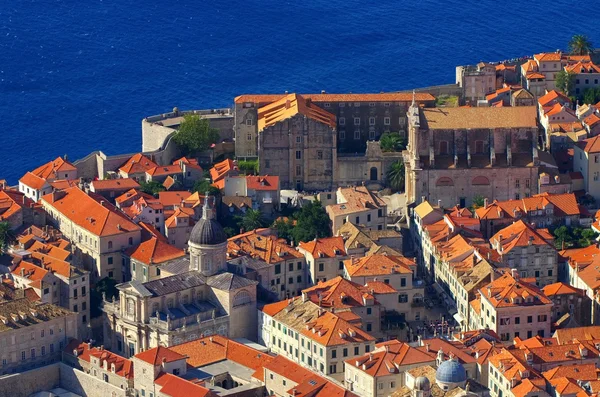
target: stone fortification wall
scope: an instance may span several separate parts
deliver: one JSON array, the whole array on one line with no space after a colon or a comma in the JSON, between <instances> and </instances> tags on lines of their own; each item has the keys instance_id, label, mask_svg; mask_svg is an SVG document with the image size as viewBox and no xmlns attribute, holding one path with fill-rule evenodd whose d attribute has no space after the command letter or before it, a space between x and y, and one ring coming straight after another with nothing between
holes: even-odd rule
<instances>
[{"instance_id":1,"label":"stone fortification wall","mask_svg":"<svg viewBox=\"0 0 600 397\"><path fill-rule=\"evenodd\" d=\"M198 110L180 111L176 108L171 112L165 113L158 115L148 117L142 120L142 151L147 152L155 151L162 147L166 139L174 132L178 122L173 120L179 118L187 114L196 114L209 120L211 127L218 129L221 140L233 140L234 134L233 128L234 124L234 118L232 110L228 108L220 109Z\"/></svg>"},{"instance_id":2,"label":"stone fortification wall","mask_svg":"<svg viewBox=\"0 0 600 397\"><path fill-rule=\"evenodd\" d=\"M436 97L444 95L453 96L458 96L462 98L463 94L462 89L458 84L443 84L445 85L440 85L424 87L414 89L415 92L420 93L425 93L423 92L429 93ZM405 92L412 92L412 90L402 91Z\"/></svg>"},{"instance_id":3,"label":"stone fortification wall","mask_svg":"<svg viewBox=\"0 0 600 397\"><path fill-rule=\"evenodd\" d=\"M28 396L34 393L55 388L60 386L60 363L56 363L47 366L15 374L0 376L0 397Z\"/></svg>"}]
</instances>

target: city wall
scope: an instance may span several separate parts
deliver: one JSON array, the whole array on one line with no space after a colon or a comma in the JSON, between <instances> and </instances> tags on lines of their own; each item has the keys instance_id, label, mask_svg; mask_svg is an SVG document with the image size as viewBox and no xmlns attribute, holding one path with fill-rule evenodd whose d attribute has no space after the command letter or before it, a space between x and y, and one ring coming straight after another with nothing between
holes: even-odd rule
<instances>
[{"instance_id":1,"label":"city wall","mask_svg":"<svg viewBox=\"0 0 600 397\"><path fill-rule=\"evenodd\" d=\"M47 366L27 371L0 377L0 397L28 396L39 391L50 390L60 386L60 363L56 363Z\"/></svg>"}]
</instances>

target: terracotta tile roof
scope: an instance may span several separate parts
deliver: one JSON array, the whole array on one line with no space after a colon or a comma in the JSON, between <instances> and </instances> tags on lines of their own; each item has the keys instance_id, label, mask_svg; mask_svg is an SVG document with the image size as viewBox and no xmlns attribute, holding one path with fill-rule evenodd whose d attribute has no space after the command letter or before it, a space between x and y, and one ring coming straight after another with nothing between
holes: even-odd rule
<instances>
[{"instance_id":1,"label":"terracotta tile roof","mask_svg":"<svg viewBox=\"0 0 600 397\"><path fill-rule=\"evenodd\" d=\"M560 113L564 111L565 112L575 117L576 117L575 113L571 108L570 110L569 105L565 104L565 105L559 103L555 103L552 107L544 107L544 113L547 117L555 115Z\"/></svg>"},{"instance_id":2,"label":"terracotta tile roof","mask_svg":"<svg viewBox=\"0 0 600 397\"><path fill-rule=\"evenodd\" d=\"M595 125L600 122L600 118L596 113L592 113L583 120L586 125L590 127L594 126Z\"/></svg>"},{"instance_id":3,"label":"terracotta tile roof","mask_svg":"<svg viewBox=\"0 0 600 397\"><path fill-rule=\"evenodd\" d=\"M298 247L307 251L315 258L333 258L337 256L346 256L346 251L343 238L340 236L334 236L336 237L331 237L315 239L308 242L300 242Z\"/></svg>"},{"instance_id":4,"label":"terracotta tile roof","mask_svg":"<svg viewBox=\"0 0 600 397\"><path fill-rule=\"evenodd\" d=\"M545 385L545 381L539 373L525 364L526 363L517 358L517 351L509 351L503 348L502 351L491 356L488 361L498 370L502 373L505 378L510 382L514 380L517 383L511 388L514 396L524 396L535 390L541 390Z\"/></svg>"},{"instance_id":5,"label":"terracotta tile roof","mask_svg":"<svg viewBox=\"0 0 600 397\"><path fill-rule=\"evenodd\" d=\"M53 189L58 190L64 190L70 187L78 186L79 182L79 180L67 180L64 179L60 180L54 180L48 183L52 186Z\"/></svg>"},{"instance_id":6,"label":"terracotta tile roof","mask_svg":"<svg viewBox=\"0 0 600 397\"><path fill-rule=\"evenodd\" d=\"M121 178L119 179L115 179L95 180L90 183L90 185L93 189L93 191L97 192L115 190L123 190L136 189L140 187L139 183L133 179L127 178Z\"/></svg>"},{"instance_id":7,"label":"terracotta tile roof","mask_svg":"<svg viewBox=\"0 0 600 397\"><path fill-rule=\"evenodd\" d=\"M530 338L522 340L518 337L514 337L514 348L531 348L542 347L552 345L557 345L558 341L554 338L543 338L537 335Z\"/></svg>"},{"instance_id":8,"label":"terracotta tile roof","mask_svg":"<svg viewBox=\"0 0 600 397\"><path fill-rule=\"evenodd\" d=\"M19 214L24 206L30 207L34 202L30 199L25 197L22 193L11 191L0 190L0 221L4 221L6 220L10 221L13 216Z\"/></svg>"},{"instance_id":9,"label":"terracotta tile roof","mask_svg":"<svg viewBox=\"0 0 600 397\"><path fill-rule=\"evenodd\" d=\"M172 164L175 165L180 165L182 169L183 169L182 165L185 164L187 168L195 169L201 171L203 170L201 166L199 164L197 159L189 158L188 158L184 156L180 158L173 161Z\"/></svg>"},{"instance_id":10,"label":"terracotta tile roof","mask_svg":"<svg viewBox=\"0 0 600 397\"><path fill-rule=\"evenodd\" d=\"M273 357L240 343L219 335L212 335L214 336L197 339L193 341L169 347L170 350L187 357L187 364L196 367L200 367L226 360L230 360L251 369L257 372L252 376L264 382L263 377L264 373L263 369L264 365L270 363Z\"/></svg>"},{"instance_id":11,"label":"terracotta tile roof","mask_svg":"<svg viewBox=\"0 0 600 397\"><path fill-rule=\"evenodd\" d=\"M193 218L194 213L193 209L187 208L177 207L173 213L165 220L165 227L172 228L177 226L176 221L178 219L183 219L188 218L189 226L193 226L193 221L192 216Z\"/></svg>"},{"instance_id":12,"label":"terracotta tile roof","mask_svg":"<svg viewBox=\"0 0 600 397\"><path fill-rule=\"evenodd\" d=\"M293 247L288 244L284 239L279 239L273 235L265 236L254 231L231 237L228 241L227 251L230 257L248 256L261 259L267 263L274 264L287 260L295 258L304 258L304 256Z\"/></svg>"},{"instance_id":13,"label":"terracotta tile roof","mask_svg":"<svg viewBox=\"0 0 600 397\"><path fill-rule=\"evenodd\" d=\"M463 364L475 363L476 359L472 351L468 347L457 341L450 341L440 338L433 338L429 339L422 340L422 346L416 348L424 352L436 354L441 350L445 360L453 357Z\"/></svg>"},{"instance_id":14,"label":"terracotta tile roof","mask_svg":"<svg viewBox=\"0 0 600 397\"><path fill-rule=\"evenodd\" d=\"M521 65L522 70L523 70L526 72L531 72L536 71L538 70L538 66L534 59L528 59L526 62Z\"/></svg>"},{"instance_id":15,"label":"terracotta tile roof","mask_svg":"<svg viewBox=\"0 0 600 397\"><path fill-rule=\"evenodd\" d=\"M237 174L238 168L236 162L230 159L226 159L216 164L210 169L210 173L212 181L216 183L222 180L227 176L231 174Z\"/></svg>"},{"instance_id":16,"label":"terracotta tile roof","mask_svg":"<svg viewBox=\"0 0 600 397\"><path fill-rule=\"evenodd\" d=\"M424 201L417 206L416 205L414 212L422 219L424 218L431 213L438 211L442 217L443 214L442 211L438 209L433 207L428 201Z\"/></svg>"},{"instance_id":17,"label":"terracotta tile roof","mask_svg":"<svg viewBox=\"0 0 600 397\"><path fill-rule=\"evenodd\" d=\"M164 208L160 201L151 196L147 198L147 195L139 195L137 199L131 200L122 204L120 208L122 212L126 214L130 218L134 220L143 213L145 208L150 208L154 211L163 210Z\"/></svg>"},{"instance_id":18,"label":"terracotta tile roof","mask_svg":"<svg viewBox=\"0 0 600 397\"><path fill-rule=\"evenodd\" d=\"M170 175L179 174L183 172L182 169L179 164L174 164L176 165L170 165L158 166L150 169L146 171L146 174L152 176L163 176Z\"/></svg>"},{"instance_id":19,"label":"terracotta tile roof","mask_svg":"<svg viewBox=\"0 0 600 397\"><path fill-rule=\"evenodd\" d=\"M332 129L336 129L336 116L319 107L306 98L298 94L292 93L274 102L264 106L258 109L258 130L259 132L280 122L290 118L298 114L301 114L307 117L324 124L329 125Z\"/></svg>"},{"instance_id":20,"label":"terracotta tile roof","mask_svg":"<svg viewBox=\"0 0 600 397\"><path fill-rule=\"evenodd\" d=\"M141 153L137 153L128 159L124 164L119 167L119 170L127 174L131 174L144 173L148 170L158 166L157 164Z\"/></svg>"},{"instance_id":21,"label":"terracotta tile roof","mask_svg":"<svg viewBox=\"0 0 600 397\"><path fill-rule=\"evenodd\" d=\"M485 287L480 289L479 292L493 306L497 308L502 307L521 307L535 305L551 305L552 301L546 297L540 289L536 286L527 282L522 279L515 279L507 272L498 277Z\"/></svg>"},{"instance_id":22,"label":"terracotta tile roof","mask_svg":"<svg viewBox=\"0 0 600 397\"><path fill-rule=\"evenodd\" d=\"M120 213L111 205L107 203L103 205L77 187L73 187L62 191L42 196L41 201L52 207L76 224L94 234L100 236L104 236L115 235L139 230L139 227Z\"/></svg>"},{"instance_id":23,"label":"terracotta tile roof","mask_svg":"<svg viewBox=\"0 0 600 397\"><path fill-rule=\"evenodd\" d=\"M333 313L319 307L310 300L304 301L299 297L286 301L287 305L282 310L280 302L266 306L261 310L265 313L276 312L272 317L277 321L282 323L308 338L323 346L339 346L349 344L364 343L376 340L371 335Z\"/></svg>"},{"instance_id":24,"label":"terracotta tile roof","mask_svg":"<svg viewBox=\"0 0 600 397\"><path fill-rule=\"evenodd\" d=\"M383 294L398 293L398 291L390 285L380 281L370 281L365 284L365 287L369 290L371 294Z\"/></svg>"},{"instance_id":25,"label":"terracotta tile roof","mask_svg":"<svg viewBox=\"0 0 600 397\"><path fill-rule=\"evenodd\" d=\"M547 93L539 98L538 99L538 103L542 106L544 107L549 105L549 104L553 103L559 99L567 103L571 103L570 99L565 95L563 93L556 90L552 90Z\"/></svg>"},{"instance_id":26,"label":"terracotta tile roof","mask_svg":"<svg viewBox=\"0 0 600 397\"><path fill-rule=\"evenodd\" d=\"M43 179L61 179L57 173L58 172L64 172L77 171L76 167L71 163L61 157L57 157L56 159L45 164L39 167L32 171L33 174Z\"/></svg>"},{"instance_id":27,"label":"terracotta tile roof","mask_svg":"<svg viewBox=\"0 0 600 397\"><path fill-rule=\"evenodd\" d=\"M481 207L476 210L476 218L489 220L505 218L514 219L518 219L525 215L527 212L543 210L554 207L553 216L580 215L580 210L574 193L556 194L543 193L534 196L517 200L495 201L486 207Z\"/></svg>"},{"instance_id":28,"label":"terracotta tile roof","mask_svg":"<svg viewBox=\"0 0 600 397\"><path fill-rule=\"evenodd\" d=\"M158 198L161 203L165 207L179 206L185 199L192 195L192 193L188 191L163 191L159 193L159 198Z\"/></svg>"},{"instance_id":29,"label":"terracotta tile roof","mask_svg":"<svg viewBox=\"0 0 600 397\"><path fill-rule=\"evenodd\" d=\"M350 259L343 262L346 270L351 277L370 276L384 276L396 273L405 274L413 274L416 268L416 264L413 260L400 256L374 255L357 259Z\"/></svg>"},{"instance_id":30,"label":"terracotta tile roof","mask_svg":"<svg viewBox=\"0 0 600 397\"><path fill-rule=\"evenodd\" d=\"M559 282L544 286L541 291L548 297L560 295L570 295L574 294L584 296L586 294L584 290L576 288L562 282Z\"/></svg>"},{"instance_id":31,"label":"terracotta tile roof","mask_svg":"<svg viewBox=\"0 0 600 397\"><path fill-rule=\"evenodd\" d=\"M537 111L535 106L523 106L521 107L502 107L498 108L494 107L458 108L427 108L421 109L423 119L422 128L433 130L440 129L456 130L467 129L506 128L537 128Z\"/></svg>"},{"instance_id":32,"label":"terracotta tile roof","mask_svg":"<svg viewBox=\"0 0 600 397\"><path fill-rule=\"evenodd\" d=\"M271 317L273 317L278 313L288 307L289 303L286 299L281 301L265 305L261 310L264 313L270 316Z\"/></svg>"},{"instance_id":33,"label":"terracotta tile roof","mask_svg":"<svg viewBox=\"0 0 600 397\"><path fill-rule=\"evenodd\" d=\"M569 65L565 66L565 70L569 72L577 73L581 74L588 73L600 73L600 66L588 61L584 62L579 61L579 62Z\"/></svg>"},{"instance_id":34,"label":"terracotta tile roof","mask_svg":"<svg viewBox=\"0 0 600 397\"><path fill-rule=\"evenodd\" d=\"M143 197L148 200L157 200L151 195L143 192L136 189L131 189L119 196L115 199L115 203L121 208L123 207L127 207L133 204L137 200Z\"/></svg>"},{"instance_id":35,"label":"terracotta tile roof","mask_svg":"<svg viewBox=\"0 0 600 397\"><path fill-rule=\"evenodd\" d=\"M279 354L271 362L264 366L265 369L277 374L296 384L287 391L290 396L301 397L357 397L357 395L330 381L325 378L321 377L312 371L295 363Z\"/></svg>"},{"instance_id":36,"label":"terracotta tile roof","mask_svg":"<svg viewBox=\"0 0 600 397\"><path fill-rule=\"evenodd\" d=\"M542 74L537 72L529 72L526 74L526 78L527 80L536 79L545 79L545 75Z\"/></svg>"},{"instance_id":37,"label":"terracotta tile roof","mask_svg":"<svg viewBox=\"0 0 600 397\"><path fill-rule=\"evenodd\" d=\"M24 277L31 281L40 281L44 279L49 272L49 271L41 267L37 266L32 263L22 260L15 267L11 272L14 275L20 277Z\"/></svg>"},{"instance_id":38,"label":"terracotta tile roof","mask_svg":"<svg viewBox=\"0 0 600 397\"><path fill-rule=\"evenodd\" d=\"M154 383L162 387L160 389L160 396L179 397L188 397L192 396L197 397L209 397L216 396L215 394L205 387L169 373L161 372Z\"/></svg>"},{"instance_id":39,"label":"terracotta tile roof","mask_svg":"<svg viewBox=\"0 0 600 397\"><path fill-rule=\"evenodd\" d=\"M374 296L369 288L361 284L354 283L339 276L325 282L321 281L315 286L302 290L302 296L317 304L324 308L334 308L337 314L339 310L350 309L360 307L372 306L377 303L373 303ZM368 297L369 301L363 299L364 295Z\"/></svg>"},{"instance_id":40,"label":"terracotta tile roof","mask_svg":"<svg viewBox=\"0 0 600 397\"><path fill-rule=\"evenodd\" d=\"M228 207L232 207L235 209L239 210L252 208L252 198L244 196L222 196L221 199L222 204Z\"/></svg>"},{"instance_id":41,"label":"terracotta tile roof","mask_svg":"<svg viewBox=\"0 0 600 397\"><path fill-rule=\"evenodd\" d=\"M172 362L186 359L186 357L168 348L160 346L161 347L156 347L137 354L134 357L143 361L147 363L155 365L161 365L164 359L167 362Z\"/></svg>"},{"instance_id":42,"label":"terracotta tile roof","mask_svg":"<svg viewBox=\"0 0 600 397\"><path fill-rule=\"evenodd\" d=\"M31 252L36 252L47 255L60 260L65 261L71 256L71 252L56 246L49 244L44 243L36 240L27 250Z\"/></svg>"},{"instance_id":43,"label":"terracotta tile roof","mask_svg":"<svg viewBox=\"0 0 600 397\"><path fill-rule=\"evenodd\" d=\"M509 252L516 247L525 247L529 245L542 246L553 246L553 238L546 229L534 229L530 226L521 220L519 220L497 232L490 240L493 246L496 247L502 246L502 252L505 253Z\"/></svg>"},{"instance_id":44,"label":"terracotta tile roof","mask_svg":"<svg viewBox=\"0 0 600 397\"><path fill-rule=\"evenodd\" d=\"M133 379L133 362L118 355L102 348L94 347L90 347L90 344L76 340L72 340L65 348L64 351L66 354L73 355L76 350L77 354L76 358L91 363L91 358L94 357L98 359L100 367L104 367L104 362L107 362L110 371L113 363L115 365L115 369L114 373L119 376L129 379Z\"/></svg>"},{"instance_id":45,"label":"terracotta tile roof","mask_svg":"<svg viewBox=\"0 0 600 397\"><path fill-rule=\"evenodd\" d=\"M565 344L572 343L573 340L584 341L595 341L600 340L600 326L594 325L589 326L572 328L556 329L554 336L560 344Z\"/></svg>"},{"instance_id":46,"label":"terracotta tile roof","mask_svg":"<svg viewBox=\"0 0 600 397\"><path fill-rule=\"evenodd\" d=\"M267 175L263 176L250 176L246 176L246 181L247 189L257 190L262 191L279 191L279 176L272 176Z\"/></svg>"},{"instance_id":47,"label":"terracotta tile roof","mask_svg":"<svg viewBox=\"0 0 600 397\"><path fill-rule=\"evenodd\" d=\"M127 255L145 264L158 264L186 256L184 251L168 243L165 238L152 237L139 245L131 248L126 251Z\"/></svg>"},{"instance_id":48,"label":"terracotta tile roof","mask_svg":"<svg viewBox=\"0 0 600 397\"><path fill-rule=\"evenodd\" d=\"M40 190L49 183L44 179L30 172L28 172L18 181L23 184L25 184L24 185L36 190Z\"/></svg>"},{"instance_id":49,"label":"terracotta tile roof","mask_svg":"<svg viewBox=\"0 0 600 397\"><path fill-rule=\"evenodd\" d=\"M314 102L411 102L413 99L413 93L392 93L358 94L331 94L325 93L323 94L302 94L303 98L310 99ZM277 101L285 97L285 94L276 94L262 95L242 95L235 98L235 104L248 102L257 103L269 103ZM415 93L415 101L420 102L431 102L435 101L435 97L428 93Z\"/></svg>"},{"instance_id":50,"label":"terracotta tile roof","mask_svg":"<svg viewBox=\"0 0 600 397\"><path fill-rule=\"evenodd\" d=\"M542 373L545 378L549 380L565 377L577 379L584 381L598 380L600 376L600 369L596 368L596 365L592 363L586 364L574 363L572 364L564 364L558 367L553 368Z\"/></svg>"},{"instance_id":51,"label":"terracotta tile roof","mask_svg":"<svg viewBox=\"0 0 600 397\"><path fill-rule=\"evenodd\" d=\"M543 53L535 54L533 58L539 62L556 62L561 61L562 57L562 56L561 52L553 52L549 53Z\"/></svg>"},{"instance_id":52,"label":"terracotta tile roof","mask_svg":"<svg viewBox=\"0 0 600 397\"><path fill-rule=\"evenodd\" d=\"M435 365L436 359L436 352L432 351L427 352L410 346L402 342L390 341L393 343L387 343L378 347L372 352L345 361L346 366L352 366L371 377L382 377L402 371L402 367L406 366L425 365Z\"/></svg>"},{"instance_id":53,"label":"terracotta tile roof","mask_svg":"<svg viewBox=\"0 0 600 397\"><path fill-rule=\"evenodd\" d=\"M379 197L364 186L357 186L359 187L339 188L338 193L345 199L344 203L335 204L326 206L327 210L330 211L335 215L351 214L371 209L383 209L386 207L386 203Z\"/></svg>"}]
</instances>

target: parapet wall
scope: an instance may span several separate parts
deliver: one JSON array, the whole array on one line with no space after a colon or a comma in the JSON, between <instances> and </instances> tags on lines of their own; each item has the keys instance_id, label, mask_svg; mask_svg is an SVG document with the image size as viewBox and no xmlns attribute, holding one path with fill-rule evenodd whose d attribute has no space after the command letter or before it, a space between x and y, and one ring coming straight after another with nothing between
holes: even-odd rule
<instances>
[{"instance_id":1,"label":"parapet wall","mask_svg":"<svg viewBox=\"0 0 600 397\"><path fill-rule=\"evenodd\" d=\"M28 396L34 393L55 388L60 387L60 363L55 363L43 367L27 371L0 377L0 397Z\"/></svg>"}]
</instances>

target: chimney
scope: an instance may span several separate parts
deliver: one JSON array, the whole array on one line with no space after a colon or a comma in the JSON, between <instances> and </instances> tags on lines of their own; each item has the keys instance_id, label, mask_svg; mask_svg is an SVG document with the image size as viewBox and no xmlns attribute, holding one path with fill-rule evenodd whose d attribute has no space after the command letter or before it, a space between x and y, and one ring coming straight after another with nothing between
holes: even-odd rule
<instances>
[{"instance_id":1,"label":"chimney","mask_svg":"<svg viewBox=\"0 0 600 397\"><path fill-rule=\"evenodd\" d=\"M421 203L425 202L426 198L425 200L425 196L421 196Z\"/></svg>"},{"instance_id":2,"label":"chimney","mask_svg":"<svg viewBox=\"0 0 600 397\"><path fill-rule=\"evenodd\" d=\"M487 287L488 295L488 297L491 297L491 287L489 284Z\"/></svg>"},{"instance_id":3,"label":"chimney","mask_svg":"<svg viewBox=\"0 0 600 397\"><path fill-rule=\"evenodd\" d=\"M290 100L286 100L285 108L288 109L289 109L291 105L291 101Z\"/></svg>"},{"instance_id":4,"label":"chimney","mask_svg":"<svg viewBox=\"0 0 600 397\"><path fill-rule=\"evenodd\" d=\"M325 90L321 90L321 94L326 94L326 91Z\"/></svg>"},{"instance_id":5,"label":"chimney","mask_svg":"<svg viewBox=\"0 0 600 397\"><path fill-rule=\"evenodd\" d=\"M486 209L488 207L489 203L488 198L484 198L484 209Z\"/></svg>"},{"instance_id":6,"label":"chimney","mask_svg":"<svg viewBox=\"0 0 600 397\"><path fill-rule=\"evenodd\" d=\"M511 271L511 276L515 279L519 278L518 271L516 268L512 268Z\"/></svg>"},{"instance_id":7,"label":"chimney","mask_svg":"<svg viewBox=\"0 0 600 397\"><path fill-rule=\"evenodd\" d=\"M425 348L426 346L426 351L429 352L430 352L430 344L428 343L426 343Z\"/></svg>"},{"instance_id":8,"label":"chimney","mask_svg":"<svg viewBox=\"0 0 600 397\"><path fill-rule=\"evenodd\" d=\"M20 270L21 277L24 277L24 274L25 270L26 269L22 268Z\"/></svg>"},{"instance_id":9,"label":"chimney","mask_svg":"<svg viewBox=\"0 0 600 397\"><path fill-rule=\"evenodd\" d=\"M101 200L100 203L101 206L104 206L105 205L105 201L103 200Z\"/></svg>"},{"instance_id":10,"label":"chimney","mask_svg":"<svg viewBox=\"0 0 600 397\"><path fill-rule=\"evenodd\" d=\"M442 200L438 199L437 205L438 203L438 208L442 208Z\"/></svg>"}]
</instances>

